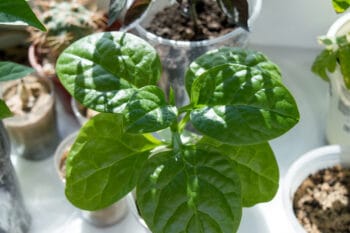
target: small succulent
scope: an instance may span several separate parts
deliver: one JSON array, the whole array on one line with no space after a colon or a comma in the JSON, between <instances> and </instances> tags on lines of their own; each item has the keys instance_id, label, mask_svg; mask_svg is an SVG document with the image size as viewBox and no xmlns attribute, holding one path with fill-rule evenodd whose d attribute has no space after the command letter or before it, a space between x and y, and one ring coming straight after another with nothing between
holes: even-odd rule
<instances>
[{"instance_id":1,"label":"small succulent","mask_svg":"<svg viewBox=\"0 0 350 233\"><path fill-rule=\"evenodd\" d=\"M92 9L87 8L86 1L57 1L53 0L49 1L45 0L34 0L34 6L40 20L45 24L47 31L43 32L33 28L29 29L31 35L30 40L37 48L39 53L47 57L49 60L54 62L60 53L69 45L76 40L106 27L106 18L102 12Z\"/></svg>"}]
</instances>

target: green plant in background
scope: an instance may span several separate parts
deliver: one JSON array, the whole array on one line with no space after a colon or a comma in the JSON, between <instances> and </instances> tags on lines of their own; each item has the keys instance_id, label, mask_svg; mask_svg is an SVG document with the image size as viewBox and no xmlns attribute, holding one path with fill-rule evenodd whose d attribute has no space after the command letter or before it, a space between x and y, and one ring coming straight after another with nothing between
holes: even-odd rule
<instances>
[{"instance_id":1,"label":"green plant in background","mask_svg":"<svg viewBox=\"0 0 350 233\"><path fill-rule=\"evenodd\" d=\"M109 24L111 24L118 19L122 21L124 25L129 25L141 16L145 12L152 1L150 0L135 0L131 1L131 5L127 7L128 0L110 0L109 20ZM248 29L248 24L249 8L247 0L216 0L220 8L228 18L228 21L234 25L242 26L243 28ZM198 28L197 21L198 23L197 14L198 5L204 1L200 0L176 0L180 5L182 10L178 14L185 14L193 23L194 28Z\"/></svg>"},{"instance_id":2,"label":"green plant in background","mask_svg":"<svg viewBox=\"0 0 350 233\"><path fill-rule=\"evenodd\" d=\"M279 68L259 52L227 47L211 51L198 58L191 64L186 73L186 88L190 98L190 105L176 108L172 90L167 101L162 90L156 86L161 74L161 64L155 49L142 39L128 33L108 32L91 35L83 38L70 45L60 56L56 65L58 77L70 94L87 107L102 112L88 121L81 129L68 155L65 193L70 202L82 209L95 210L109 206L123 197L136 188L137 203L142 216L151 230L156 233L199 232L231 233L236 231L239 225L243 207L248 207L257 203L271 200L277 191L279 178L276 160L268 141L283 134L298 122L299 114L294 98L282 83ZM168 129L171 133L170 139L155 138L151 133ZM184 129L191 124L199 133L190 133Z\"/></svg>"},{"instance_id":3,"label":"green plant in background","mask_svg":"<svg viewBox=\"0 0 350 233\"><path fill-rule=\"evenodd\" d=\"M350 6L350 0L332 0L332 5L334 9L337 13L342 13L346 11Z\"/></svg>"},{"instance_id":4,"label":"green plant in background","mask_svg":"<svg viewBox=\"0 0 350 233\"><path fill-rule=\"evenodd\" d=\"M339 64L341 73L343 77L344 83L348 90L350 88L350 63L349 65L350 57L350 50L349 35L342 35L335 38L329 38L326 36L321 36L319 39L319 43L325 46L325 48L315 59L312 65L311 71L326 81L329 81L329 77L328 73L333 73L336 69L336 65ZM342 13L346 11L350 6L350 0L332 0L334 10L338 13Z\"/></svg>"},{"instance_id":5,"label":"green plant in background","mask_svg":"<svg viewBox=\"0 0 350 233\"><path fill-rule=\"evenodd\" d=\"M25 0L10 0L12 1L4 0L0 0L0 24L8 24L25 25L29 25L37 28L37 29L45 31L45 28L32 11L30 7ZM32 68L11 62L0 62L0 81L7 81L22 78L29 74L33 72ZM0 120L7 117L11 116L12 114L4 101L0 98Z\"/></svg>"},{"instance_id":6,"label":"green plant in background","mask_svg":"<svg viewBox=\"0 0 350 233\"><path fill-rule=\"evenodd\" d=\"M39 53L44 55L49 61L55 63L58 56L66 47L76 40L99 30L103 30L106 26L106 19L103 12L98 11L95 9L89 9L80 1L35 0L33 4L39 18L47 28L47 31L41 31L33 28L29 29L31 42L37 47Z\"/></svg>"}]
</instances>

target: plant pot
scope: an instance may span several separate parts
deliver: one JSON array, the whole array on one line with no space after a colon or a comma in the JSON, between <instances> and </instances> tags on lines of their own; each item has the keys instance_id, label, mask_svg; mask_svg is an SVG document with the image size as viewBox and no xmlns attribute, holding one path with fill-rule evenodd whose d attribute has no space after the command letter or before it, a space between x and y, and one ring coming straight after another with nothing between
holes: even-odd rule
<instances>
[{"instance_id":1,"label":"plant pot","mask_svg":"<svg viewBox=\"0 0 350 233\"><path fill-rule=\"evenodd\" d=\"M23 30L5 29L0 31L0 60L3 61L10 61L22 64L27 65L29 64L27 56L28 50L29 45L27 41L29 36L27 32Z\"/></svg>"},{"instance_id":2,"label":"plant pot","mask_svg":"<svg viewBox=\"0 0 350 233\"><path fill-rule=\"evenodd\" d=\"M329 168L340 164L344 167L349 167L350 163L350 159L349 155L350 151L350 148L348 147L337 145L327 146L318 148L307 153L303 155L296 161L293 164L289 169L283 183L282 198L285 210L288 218L293 228L296 233L305 233L307 232L298 220L294 212L293 207L294 198L296 197L295 194L299 188L302 182L311 174L313 174L323 169ZM306 200L315 205L319 205L318 201L312 200ZM333 195L334 194L330 193L325 197ZM316 194L321 196L322 194ZM331 203L332 205L335 203Z\"/></svg>"},{"instance_id":3,"label":"plant pot","mask_svg":"<svg viewBox=\"0 0 350 233\"><path fill-rule=\"evenodd\" d=\"M198 41L182 41L166 39L158 36L146 30L147 26L149 25L155 14L155 13L172 4L177 1L153 1L153 2L139 23L135 27L135 33L149 42L157 51L160 56L163 68L163 76L159 85L168 94L171 86L175 93L177 106L181 106L186 105L189 101L184 85L184 78L185 70L193 60L207 51L216 48L223 46L234 46L243 47L247 45L249 32L246 31L242 28L238 27L229 33L213 39ZM248 0L250 8L249 10L250 16L248 22L250 29L252 29L253 24L260 12L262 2L259 0Z\"/></svg>"},{"instance_id":4,"label":"plant pot","mask_svg":"<svg viewBox=\"0 0 350 233\"><path fill-rule=\"evenodd\" d=\"M32 97L38 94L32 94L30 102L36 103L29 109L25 110L19 105L21 101L19 95L15 93L21 80L5 82L1 86L4 99L9 105L15 116L4 120L4 124L9 134L11 140L12 154L26 158L26 159L35 160L43 159L53 154L59 141L59 136L56 118L54 89L52 83L49 79L38 78L38 77L32 75L22 79L26 83L27 89L31 89L31 93L40 93L39 97Z\"/></svg>"},{"instance_id":5,"label":"plant pot","mask_svg":"<svg viewBox=\"0 0 350 233\"><path fill-rule=\"evenodd\" d=\"M99 227L104 227L109 226L115 224L119 222L126 216L128 212L128 208L126 198L124 198L119 201L108 207L100 210L94 211L88 211L82 210L82 215L83 219L92 224ZM55 152L54 158L55 168L59 178L64 185L65 182L65 163L70 147L74 142L74 141L77 136L78 132L75 132L66 137L58 146ZM61 169L64 167L64 170Z\"/></svg>"},{"instance_id":6,"label":"plant pot","mask_svg":"<svg viewBox=\"0 0 350 233\"><path fill-rule=\"evenodd\" d=\"M152 233L149 229L143 218L141 217L139 212L138 209L136 201L136 195L134 190L127 198L128 204L130 208L132 214L137 220L143 228L147 233Z\"/></svg>"},{"instance_id":7,"label":"plant pot","mask_svg":"<svg viewBox=\"0 0 350 233\"><path fill-rule=\"evenodd\" d=\"M3 125L2 121L0 121L0 211L0 232L9 233L23 233L28 232L30 225L30 217L24 205L14 169L11 162L10 157L10 143L5 129Z\"/></svg>"},{"instance_id":8,"label":"plant pot","mask_svg":"<svg viewBox=\"0 0 350 233\"><path fill-rule=\"evenodd\" d=\"M73 98L71 98L71 107L74 114L80 124L81 125L82 125L92 117L96 115L99 112L93 111L95 110L88 109L82 105Z\"/></svg>"},{"instance_id":9,"label":"plant pot","mask_svg":"<svg viewBox=\"0 0 350 233\"><path fill-rule=\"evenodd\" d=\"M327 119L326 134L327 139L330 144L335 144L350 145L350 91L346 87L341 73L339 64L337 64L336 69L334 73L328 73L330 80L330 97L328 113ZM343 35L350 31L350 14L345 14L337 20L330 28L327 34L328 37L333 37Z\"/></svg>"}]
</instances>

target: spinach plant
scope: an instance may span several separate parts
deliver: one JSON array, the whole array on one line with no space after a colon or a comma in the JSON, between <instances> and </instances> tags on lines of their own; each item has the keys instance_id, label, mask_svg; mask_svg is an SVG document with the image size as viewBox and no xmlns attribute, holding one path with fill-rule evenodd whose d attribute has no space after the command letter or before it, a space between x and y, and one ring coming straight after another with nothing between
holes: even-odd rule
<instances>
[{"instance_id":1,"label":"spinach plant","mask_svg":"<svg viewBox=\"0 0 350 233\"><path fill-rule=\"evenodd\" d=\"M190 98L190 104L176 108L172 90L167 101L162 90L156 85L161 73L161 64L155 49L143 40L131 34L116 32L105 32L85 37L69 46L59 57L56 66L58 77L67 90L82 104L101 113L89 120L81 129L68 155L65 193L70 202L81 209L96 210L109 206L123 197L136 188L137 203L141 214L153 233L198 232L231 233L236 231L239 225L243 207L248 207L257 203L271 200L278 189L278 166L268 140L282 135L298 122L299 114L294 98L282 83L279 68L261 53L243 49L226 47L211 51L201 56L191 64L186 73L186 88ZM169 128L171 135L170 140L154 137L151 133ZM192 125L195 130L190 133L185 130L187 125Z\"/></svg>"},{"instance_id":2,"label":"spinach plant","mask_svg":"<svg viewBox=\"0 0 350 233\"><path fill-rule=\"evenodd\" d=\"M140 17L145 12L152 1L150 0L135 0L131 1L131 4L128 8L128 0L110 0L109 19L109 25L113 24L115 20L120 19L125 26L129 25ZM228 17L228 21L234 25L242 26L243 28L248 29L248 24L249 8L247 0L216 0L218 5L224 14ZM193 23L194 29L198 28L198 19L197 17L198 5L204 1L202 0L176 0L181 6L182 11L178 14L185 14Z\"/></svg>"},{"instance_id":3,"label":"spinach plant","mask_svg":"<svg viewBox=\"0 0 350 233\"><path fill-rule=\"evenodd\" d=\"M41 30L46 30L42 24L37 18L26 1L24 0L10 0L12 1L4 0L0 0L0 24L6 24L10 25L14 24L19 25L27 25L35 27ZM32 68L11 62L0 62L0 81L7 81L22 78L27 75L34 71ZM12 115L11 112L5 102L0 98L0 120L4 118Z\"/></svg>"}]
</instances>

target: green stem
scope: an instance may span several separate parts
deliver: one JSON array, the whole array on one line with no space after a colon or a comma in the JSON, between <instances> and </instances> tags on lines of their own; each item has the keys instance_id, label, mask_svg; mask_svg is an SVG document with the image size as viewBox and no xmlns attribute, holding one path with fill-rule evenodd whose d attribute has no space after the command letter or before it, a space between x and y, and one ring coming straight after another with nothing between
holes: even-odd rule
<instances>
[{"instance_id":1,"label":"green stem","mask_svg":"<svg viewBox=\"0 0 350 233\"><path fill-rule=\"evenodd\" d=\"M190 112L186 112L186 114L179 123L178 126L178 131L181 133L185 127L187 123L190 119Z\"/></svg>"},{"instance_id":2,"label":"green stem","mask_svg":"<svg viewBox=\"0 0 350 233\"><path fill-rule=\"evenodd\" d=\"M171 126L172 140L172 144L174 152L175 158L181 158L181 155L183 144L181 140L181 136L180 135L177 121L175 121Z\"/></svg>"},{"instance_id":3,"label":"green stem","mask_svg":"<svg viewBox=\"0 0 350 233\"><path fill-rule=\"evenodd\" d=\"M196 8L196 0L189 0L189 7L191 20L193 23L193 29L196 34L200 33L199 32L199 28L197 19L198 19Z\"/></svg>"}]
</instances>

